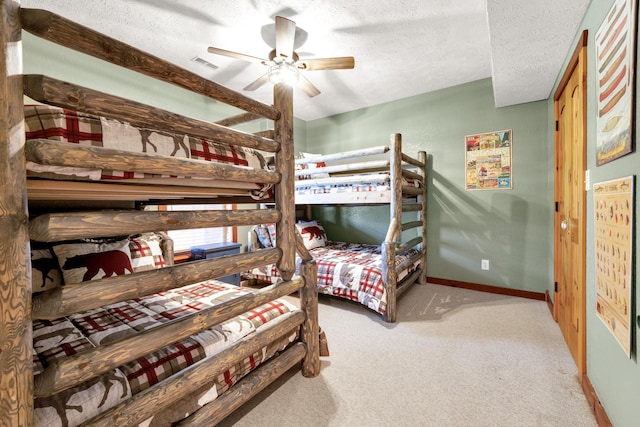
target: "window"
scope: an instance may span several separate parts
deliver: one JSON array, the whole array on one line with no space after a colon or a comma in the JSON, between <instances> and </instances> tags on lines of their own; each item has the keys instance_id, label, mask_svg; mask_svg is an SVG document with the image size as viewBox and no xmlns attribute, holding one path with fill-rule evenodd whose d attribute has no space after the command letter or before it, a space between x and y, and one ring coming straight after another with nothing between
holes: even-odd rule
<instances>
[{"instance_id":1,"label":"window","mask_svg":"<svg viewBox=\"0 0 640 427\"><path fill-rule=\"evenodd\" d=\"M218 227L214 228L200 228L184 230L173 230L168 232L169 236L174 240L174 250L176 253L189 251L191 247L197 246L210 243L233 241L233 227ZM230 209L231 205L199 205L166 205L166 211L173 211L208 210L213 210Z\"/></svg>"}]
</instances>

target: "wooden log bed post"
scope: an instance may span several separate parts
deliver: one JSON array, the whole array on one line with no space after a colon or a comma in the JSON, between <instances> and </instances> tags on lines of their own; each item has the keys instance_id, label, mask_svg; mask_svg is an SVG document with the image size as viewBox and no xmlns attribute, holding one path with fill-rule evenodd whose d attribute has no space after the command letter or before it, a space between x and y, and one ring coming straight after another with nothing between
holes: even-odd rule
<instances>
[{"instance_id":1,"label":"wooden log bed post","mask_svg":"<svg viewBox=\"0 0 640 427\"><path fill-rule=\"evenodd\" d=\"M303 260L300 267L300 274L306 283L300 291L300 304L302 309L306 314L306 318L301 327L301 340L307 345L307 351L305 357L302 362L302 372L303 376L312 378L318 375L320 370L319 347L319 328L317 303L318 299L317 278L317 264L313 259L310 260Z\"/></svg>"},{"instance_id":2,"label":"wooden log bed post","mask_svg":"<svg viewBox=\"0 0 640 427\"><path fill-rule=\"evenodd\" d=\"M283 279L288 282L295 272L295 252L296 244L294 231L295 227L294 181L295 166L294 159L293 122L293 89L285 84L279 83L274 86L274 105L281 114L274 122L275 138L280 144L280 150L275 155L276 168L281 174L281 182L276 186L275 199L276 208L281 212L281 217L277 224L276 231L276 237L277 247L283 251L282 257L277 266Z\"/></svg>"},{"instance_id":3,"label":"wooden log bed post","mask_svg":"<svg viewBox=\"0 0 640 427\"><path fill-rule=\"evenodd\" d=\"M318 375L320 370L320 348L319 337L320 331L318 317L318 298L317 275L317 265L313 257L307 249L300 234L296 234L296 251L301 258L300 275L304 280L304 287L299 291L301 308L306 313L306 318L301 327L301 340L307 345L307 351L302 363L302 374L306 377L314 377Z\"/></svg>"},{"instance_id":4,"label":"wooden log bed post","mask_svg":"<svg viewBox=\"0 0 640 427\"><path fill-rule=\"evenodd\" d=\"M397 275L395 262L396 250L396 242L397 236L396 231L398 222L396 218L392 218L385 240L382 244L381 248L382 260L383 260L382 269L385 291L387 298L387 307L382 319L386 322L393 323L397 320L396 300L397 296L396 291L396 287Z\"/></svg>"},{"instance_id":5,"label":"wooden log bed post","mask_svg":"<svg viewBox=\"0 0 640 427\"><path fill-rule=\"evenodd\" d=\"M317 266L309 254L295 231L295 164L293 130L293 88L280 83L274 86L274 105L281 115L274 123L275 138L280 144L280 151L276 153L275 158L276 169L281 173L281 181L276 188L275 200L276 208L281 212L281 217L277 224L276 235L276 244L282 251L282 256L277 265L281 275L285 281L289 281L295 272L296 256L296 247L301 244L306 254L303 258L300 273L305 281L305 285L300 291L300 300L301 308L306 314L306 318L301 327L301 340L306 344L307 350L302 366L302 372L305 377L314 377L318 375L320 367L319 354L319 332L317 302Z\"/></svg>"},{"instance_id":6,"label":"wooden log bed post","mask_svg":"<svg viewBox=\"0 0 640 427\"><path fill-rule=\"evenodd\" d=\"M402 222L402 177L402 135L397 133L391 135L390 168L390 178L393 191L392 191L390 203L390 224L387 236L382 247L383 265L386 265L386 272L384 275L384 284L387 297L387 308L384 316L384 320L391 323L396 322L397 315L396 304L397 276L395 263L397 242L401 238L400 229Z\"/></svg>"},{"instance_id":7,"label":"wooden log bed post","mask_svg":"<svg viewBox=\"0 0 640 427\"><path fill-rule=\"evenodd\" d=\"M422 165L419 169L419 174L421 175L423 184L423 193L418 198L421 208L419 218L422 222L421 231L422 245L421 243L422 255L422 266L420 274L419 283L422 284L427 284L427 270L426 266L427 262L427 170L427 155L425 151L420 151L418 154L418 158Z\"/></svg>"},{"instance_id":8,"label":"wooden log bed post","mask_svg":"<svg viewBox=\"0 0 640 427\"><path fill-rule=\"evenodd\" d=\"M19 17L20 2L12 0L0 0L2 51L0 70L2 82L1 95L2 108L0 149L0 245L0 426L32 426L33 394L31 303L31 274L29 263L28 215L24 148L25 144L22 80L21 30Z\"/></svg>"}]
</instances>

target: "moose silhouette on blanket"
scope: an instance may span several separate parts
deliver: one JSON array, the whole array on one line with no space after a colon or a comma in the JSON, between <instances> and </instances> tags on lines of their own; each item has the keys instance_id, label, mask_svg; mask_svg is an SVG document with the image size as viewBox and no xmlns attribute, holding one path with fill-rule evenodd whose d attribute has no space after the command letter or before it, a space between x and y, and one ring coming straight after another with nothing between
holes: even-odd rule
<instances>
[{"instance_id":1,"label":"moose silhouette on blanket","mask_svg":"<svg viewBox=\"0 0 640 427\"><path fill-rule=\"evenodd\" d=\"M117 250L110 250L105 252L81 254L73 256L67 259L62 268L64 270L69 270L83 267L87 269L82 280L85 281L91 280L100 273L101 269L104 273L104 277L110 277L114 275L124 275L126 270L133 274L133 270L130 259L123 251Z\"/></svg>"}]
</instances>

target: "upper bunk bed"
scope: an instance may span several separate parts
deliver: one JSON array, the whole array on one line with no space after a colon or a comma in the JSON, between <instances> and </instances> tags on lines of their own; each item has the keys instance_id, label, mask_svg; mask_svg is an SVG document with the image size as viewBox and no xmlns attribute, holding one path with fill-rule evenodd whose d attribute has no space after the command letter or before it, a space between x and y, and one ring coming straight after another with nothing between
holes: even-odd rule
<instances>
[{"instance_id":1,"label":"upper bunk bed","mask_svg":"<svg viewBox=\"0 0 640 427\"><path fill-rule=\"evenodd\" d=\"M392 134L388 145L323 155L303 155L296 160L295 202L299 206L306 205L305 219L310 222L296 224L305 245L318 265L318 292L356 301L380 314L386 322L395 322L397 318L397 299L413 283L426 283L426 197L427 157L425 151L418 151L418 159L402 152L402 134ZM311 217L310 205L341 205L356 206L389 205L389 221L386 236L380 244L346 243L340 240L330 242L320 221ZM276 265L253 269L243 275L246 279L277 284L282 279ZM268 239L260 238L261 227L250 230L249 239L255 247L271 247Z\"/></svg>"},{"instance_id":2,"label":"upper bunk bed","mask_svg":"<svg viewBox=\"0 0 640 427\"><path fill-rule=\"evenodd\" d=\"M18 0L0 0L2 62L0 66L2 100L0 158L0 308L0 410L4 422L14 426L75 425L213 425L299 362L304 376L313 377L319 372L316 269L302 246L297 249L306 259L299 276L294 276L297 240L295 229L292 89L278 83L274 88L274 106L262 104L167 62L50 12L21 8ZM22 31L247 111L214 124L45 76L22 74ZM173 265L171 253L158 237L168 230L250 225L275 222L279 245L269 250ZM223 285L217 278L269 263L277 263L285 280L278 285L252 291ZM139 147L165 140L232 154L232 162L193 157L194 150L184 150L184 157L129 150L122 134L137 134ZM266 197L276 204L270 209L183 211L141 211L132 202L253 203ZM258 118L274 121L271 133L251 134L232 130L229 125ZM67 136L81 128L58 126L60 121L101 127L84 143ZM259 153L275 153L275 170L264 169ZM299 291L299 307L286 304L282 297ZM48 106L24 107L24 96ZM238 163L235 158L245 159L256 153L253 164ZM42 289L59 275L62 283ZM50 126L42 116L56 117ZM136 364L150 369L135 371ZM126 202L115 209L112 202ZM51 254L46 261L40 251ZM217 376L226 380L216 385ZM64 202L73 202L71 211ZM216 335L225 339L208 340Z\"/></svg>"},{"instance_id":3,"label":"upper bunk bed","mask_svg":"<svg viewBox=\"0 0 640 427\"><path fill-rule=\"evenodd\" d=\"M297 204L324 205L363 205L386 204L393 206L405 203L419 204L425 193L426 177L426 152L420 151L417 159L402 151L402 135L398 133L390 135L390 144L343 152L322 155L310 154L303 154L295 160L296 168L295 195Z\"/></svg>"}]
</instances>

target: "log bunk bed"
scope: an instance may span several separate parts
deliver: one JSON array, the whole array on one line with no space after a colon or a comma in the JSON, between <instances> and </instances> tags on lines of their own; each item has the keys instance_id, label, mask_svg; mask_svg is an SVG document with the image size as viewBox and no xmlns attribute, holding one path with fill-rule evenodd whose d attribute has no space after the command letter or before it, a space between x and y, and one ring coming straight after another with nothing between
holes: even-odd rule
<instances>
[{"instance_id":1,"label":"log bunk bed","mask_svg":"<svg viewBox=\"0 0 640 427\"><path fill-rule=\"evenodd\" d=\"M280 84L274 87L274 106L263 104L55 14L40 10L21 9L19 0L0 0L2 19L2 140L0 144L0 409L1 426L80 425L214 425L290 368L299 366L304 376L315 377L319 372L316 265L295 234L293 124L292 89ZM22 75L22 31L210 98L247 112L216 124L204 122L44 76ZM163 238L165 230L227 226L249 226L266 222L275 223L278 245L268 250L172 265L170 242ZM169 135L169 141L197 141L241 158L263 152L275 154L275 171L246 166L106 148L106 129L115 123L157 144L149 135ZM49 140L42 129L33 130L25 117L24 95L46 105L46 113L62 113L103 124L104 148ZM205 203L257 203L254 198L272 189L273 209L185 211L146 211L136 209L138 201ZM270 263L276 263L284 279L281 283L257 290L228 286L214 279ZM110 272L94 275L86 262L79 276L69 276L78 258L64 251L78 244L97 246L100 257L132 254ZM92 182L62 175L64 168L109 170L135 172L134 176L171 177L172 184L116 181ZM57 258L65 284L38 293L54 274L44 269L36 282L35 248L43 245ZM151 264L137 270L132 247L144 237L148 245L157 236L161 253L151 251ZM256 118L273 120L274 130L257 134L242 133L227 126ZM300 308L281 298L297 291L300 296ZM296 249L304 261L296 277ZM127 245L110 250L124 236ZM127 205L113 209L113 201ZM116 324L115 332L105 326Z\"/></svg>"},{"instance_id":2,"label":"log bunk bed","mask_svg":"<svg viewBox=\"0 0 640 427\"><path fill-rule=\"evenodd\" d=\"M397 299L413 282L426 283L426 151L420 151L416 159L402 152L402 134L392 134L388 145L325 155L307 155L296 159L296 204L306 206L306 220L312 219L310 205L332 205L355 206L390 205L390 224L382 245L351 244L327 241L323 228L317 220L297 225L297 229L305 238L306 246L318 265L318 293L337 296L356 301L381 314L385 322L395 322L397 318ZM245 279L276 284L280 280L277 266L271 265L264 268L254 269L244 275ZM249 231L250 245L258 247L269 247L260 236L260 228Z\"/></svg>"}]
</instances>

